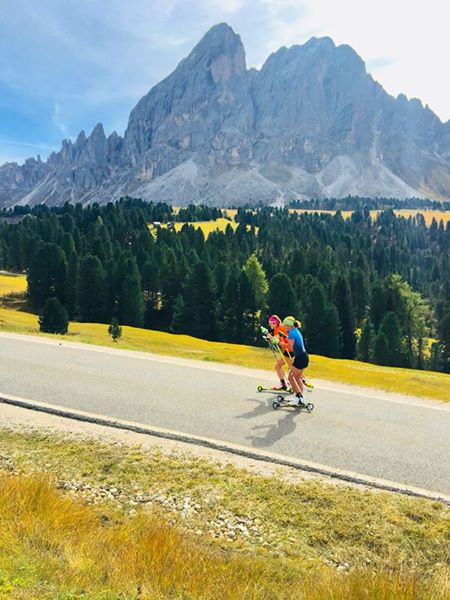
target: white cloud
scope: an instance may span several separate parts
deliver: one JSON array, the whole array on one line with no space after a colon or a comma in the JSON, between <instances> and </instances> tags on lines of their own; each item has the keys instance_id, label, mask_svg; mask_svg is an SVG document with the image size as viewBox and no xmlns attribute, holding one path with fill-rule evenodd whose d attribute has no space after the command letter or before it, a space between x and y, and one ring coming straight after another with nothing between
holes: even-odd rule
<instances>
[{"instance_id":1,"label":"white cloud","mask_svg":"<svg viewBox=\"0 0 450 600\"><path fill-rule=\"evenodd\" d=\"M55 102L53 108L52 120L54 125L60 131L63 136L67 136L69 135L67 126L66 125L63 121L61 117L61 113L60 106L58 102Z\"/></svg>"},{"instance_id":2,"label":"white cloud","mask_svg":"<svg viewBox=\"0 0 450 600\"><path fill-rule=\"evenodd\" d=\"M406 0L379 0L375 2L364 0L309 0L301 3L288 0L261 0L274 17L270 44L274 48L304 41L305 35L330 36L338 44L350 44L366 62L371 73L393 96L403 92L410 97L418 97L428 104L444 120L450 118L450 87L442 84L448 69L448 57L450 53L450 38L448 34L448 24L450 20L450 5L442 0L429 0L425 3ZM296 8L287 20L285 10Z\"/></svg>"}]
</instances>

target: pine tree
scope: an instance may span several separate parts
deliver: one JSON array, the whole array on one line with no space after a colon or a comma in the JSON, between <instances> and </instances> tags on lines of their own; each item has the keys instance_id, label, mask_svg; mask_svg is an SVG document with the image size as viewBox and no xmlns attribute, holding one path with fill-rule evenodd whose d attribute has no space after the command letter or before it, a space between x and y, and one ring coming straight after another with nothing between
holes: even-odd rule
<instances>
[{"instance_id":1,"label":"pine tree","mask_svg":"<svg viewBox=\"0 0 450 600\"><path fill-rule=\"evenodd\" d=\"M438 322L438 330L439 342L442 352L443 370L448 373L450 373L450 304L446 304L442 310L442 315Z\"/></svg>"},{"instance_id":2,"label":"pine tree","mask_svg":"<svg viewBox=\"0 0 450 600\"><path fill-rule=\"evenodd\" d=\"M361 324L366 315L369 302L369 289L367 277L361 268L355 268L350 271L350 280L351 294L354 304L356 320L357 324Z\"/></svg>"},{"instance_id":3,"label":"pine tree","mask_svg":"<svg viewBox=\"0 0 450 600\"><path fill-rule=\"evenodd\" d=\"M187 333L196 337L210 340L215 339L216 331L215 303L216 301L213 277L211 271L204 261L200 261L194 265L193 269L184 285L181 293L177 298L174 309L174 313L172 325L175 331Z\"/></svg>"},{"instance_id":4,"label":"pine tree","mask_svg":"<svg viewBox=\"0 0 450 600\"><path fill-rule=\"evenodd\" d=\"M74 319L77 315L78 310L77 303L77 292L78 270L78 258L74 250L67 254L67 274L65 286L65 299L66 297L65 306L70 319Z\"/></svg>"},{"instance_id":5,"label":"pine tree","mask_svg":"<svg viewBox=\"0 0 450 600\"><path fill-rule=\"evenodd\" d=\"M256 255L252 254L243 266L243 270L246 275L253 290L255 304L253 314L265 312L267 305L267 296L269 287L265 273Z\"/></svg>"},{"instance_id":6,"label":"pine tree","mask_svg":"<svg viewBox=\"0 0 450 600\"><path fill-rule=\"evenodd\" d=\"M122 328L119 323L119 321L115 318L113 318L108 328L108 333L112 338L115 343L122 335Z\"/></svg>"},{"instance_id":7,"label":"pine tree","mask_svg":"<svg viewBox=\"0 0 450 600\"><path fill-rule=\"evenodd\" d=\"M379 327L386 310L386 304L384 287L381 284L377 283L372 287L371 293L370 314L370 319L373 324L375 330L378 330Z\"/></svg>"},{"instance_id":8,"label":"pine tree","mask_svg":"<svg viewBox=\"0 0 450 600\"><path fill-rule=\"evenodd\" d=\"M420 338L426 337L429 329L428 324L430 311L429 307L420 294L412 290L408 283L402 279L400 275L393 274L386 278L385 282L387 301L386 308L396 314L406 337L407 345L407 366L417 366L417 359L414 348L415 342Z\"/></svg>"},{"instance_id":9,"label":"pine tree","mask_svg":"<svg viewBox=\"0 0 450 600\"><path fill-rule=\"evenodd\" d=\"M158 310L159 298L160 297L159 290L160 273L158 265L150 260L146 260L143 267L142 274L142 288L145 306L145 312L144 321L146 326L151 326L157 310Z\"/></svg>"},{"instance_id":10,"label":"pine tree","mask_svg":"<svg viewBox=\"0 0 450 600\"><path fill-rule=\"evenodd\" d=\"M67 272L67 260L64 252L60 247L53 243L43 243L39 248L31 263L28 273L28 294L31 302L34 307L39 308L43 305L47 298L54 297L64 304Z\"/></svg>"},{"instance_id":11,"label":"pine tree","mask_svg":"<svg viewBox=\"0 0 450 600\"><path fill-rule=\"evenodd\" d=\"M360 337L357 344L357 358L362 361L369 362L371 358L372 354L375 335L373 326L369 318L364 323L361 333Z\"/></svg>"},{"instance_id":12,"label":"pine tree","mask_svg":"<svg viewBox=\"0 0 450 600\"><path fill-rule=\"evenodd\" d=\"M260 311L255 309L257 302L255 298L255 288L244 270L241 270L238 286L242 318L242 324L240 334L240 342L248 344L257 344L260 340Z\"/></svg>"},{"instance_id":13,"label":"pine tree","mask_svg":"<svg viewBox=\"0 0 450 600\"><path fill-rule=\"evenodd\" d=\"M342 356L342 331L340 325L338 310L334 304L330 302L326 305L324 324L324 332L326 336L323 354L328 357L337 358Z\"/></svg>"},{"instance_id":14,"label":"pine tree","mask_svg":"<svg viewBox=\"0 0 450 600\"><path fill-rule=\"evenodd\" d=\"M314 353L332 357L340 357L342 350L342 334L340 328L340 323L338 313L336 307L331 303L326 300L323 286L316 280L308 290L308 294L305 298L305 305L306 311L304 328L308 351Z\"/></svg>"},{"instance_id":15,"label":"pine tree","mask_svg":"<svg viewBox=\"0 0 450 600\"><path fill-rule=\"evenodd\" d=\"M402 352L402 332L400 323L395 313L388 311L385 315L381 323L379 331L384 334L387 344L387 353L385 358L386 364L394 366L401 366L403 361Z\"/></svg>"},{"instance_id":16,"label":"pine tree","mask_svg":"<svg viewBox=\"0 0 450 600\"><path fill-rule=\"evenodd\" d=\"M88 254L81 260L79 268L78 289L78 299L79 315L80 321L101 323L106 321L106 312L107 290L106 272L98 258L92 255Z\"/></svg>"},{"instance_id":17,"label":"pine tree","mask_svg":"<svg viewBox=\"0 0 450 600\"><path fill-rule=\"evenodd\" d=\"M269 287L269 292L268 301L270 314L277 314L282 318L289 315L297 316L298 310L298 303L289 277L284 273L278 273L270 280Z\"/></svg>"},{"instance_id":18,"label":"pine tree","mask_svg":"<svg viewBox=\"0 0 450 600\"><path fill-rule=\"evenodd\" d=\"M145 307L143 294L141 284L141 278L135 258L130 253L123 253L119 261L118 276L118 282L117 313L121 323L132 326L139 327L143 326Z\"/></svg>"},{"instance_id":19,"label":"pine tree","mask_svg":"<svg viewBox=\"0 0 450 600\"><path fill-rule=\"evenodd\" d=\"M57 298L48 298L44 304L38 320L39 324L39 328L41 332L65 335L68 331L68 318L67 311Z\"/></svg>"},{"instance_id":20,"label":"pine tree","mask_svg":"<svg viewBox=\"0 0 450 600\"><path fill-rule=\"evenodd\" d=\"M222 300L220 304L223 308L223 313L219 315L219 321L221 336L223 340L234 343L238 343L242 341L243 320L243 309L241 300L240 279L240 274L237 268L231 268L228 275Z\"/></svg>"},{"instance_id":21,"label":"pine tree","mask_svg":"<svg viewBox=\"0 0 450 600\"><path fill-rule=\"evenodd\" d=\"M388 357L388 343L385 334L381 331L379 331L375 338L373 354L373 360L376 364L383 365L388 365L387 355Z\"/></svg>"},{"instance_id":22,"label":"pine tree","mask_svg":"<svg viewBox=\"0 0 450 600\"><path fill-rule=\"evenodd\" d=\"M350 289L348 279L344 276L340 275L336 281L334 293L336 308L337 306L342 333L342 357L348 359L353 359L355 355L356 344L355 329L355 318Z\"/></svg>"}]
</instances>

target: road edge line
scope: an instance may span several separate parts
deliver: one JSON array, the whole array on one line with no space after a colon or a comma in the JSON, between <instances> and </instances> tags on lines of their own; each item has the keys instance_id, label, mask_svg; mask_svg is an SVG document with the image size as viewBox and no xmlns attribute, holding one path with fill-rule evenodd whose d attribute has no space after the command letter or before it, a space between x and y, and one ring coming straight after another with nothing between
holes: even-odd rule
<instances>
[{"instance_id":1,"label":"road edge line","mask_svg":"<svg viewBox=\"0 0 450 600\"><path fill-rule=\"evenodd\" d=\"M450 496L436 492L352 472L338 469L315 463L281 455L252 449L232 443L161 428L132 421L123 420L74 409L68 409L55 405L26 399L6 394L0 394L0 403L74 420L112 428L130 431L136 433L204 447L226 453L237 455L257 461L270 463L320 475L345 482L412 497L422 498L450 505Z\"/></svg>"}]
</instances>

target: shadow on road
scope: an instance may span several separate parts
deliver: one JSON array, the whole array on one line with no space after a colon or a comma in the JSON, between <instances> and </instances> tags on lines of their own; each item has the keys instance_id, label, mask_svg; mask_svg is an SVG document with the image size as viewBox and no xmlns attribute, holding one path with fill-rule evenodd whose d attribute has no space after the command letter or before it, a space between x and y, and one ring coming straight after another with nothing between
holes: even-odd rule
<instances>
[{"instance_id":1,"label":"shadow on road","mask_svg":"<svg viewBox=\"0 0 450 600\"><path fill-rule=\"evenodd\" d=\"M268 398L264 398L256 400L253 398L247 398L246 401L251 402L255 404L254 408L248 412L241 414L236 418L243 419L249 419L263 415L272 410L271 405L272 401L272 397L270 397L270 403Z\"/></svg>"},{"instance_id":2,"label":"shadow on road","mask_svg":"<svg viewBox=\"0 0 450 600\"><path fill-rule=\"evenodd\" d=\"M296 426L296 422L295 418L300 415L300 412L290 410L285 412L281 418L275 423L267 425L255 425L252 429L255 433L255 435L250 435L245 438L250 441L252 446L262 448L271 446L280 439L294 432ZM258 435L257 431L260 431L260 435Z\"/></svg>"},{"instance_id":3,"label":"shadow on road","mask_svg":"<svg viewBox=\"0 0 450 600\"><path fill-rule=\"evenodd\" d=\"M276 414L277 421L271 424L253 426L252 429L255 433L246 437L253 447L263 448L271 446L282 438L294 432L296 425L296 417L302 414L301 412L288 408L284 409L280 409ZM248 400L256 404L252 410L238 416L237 418L251 419L274 412L271 406L272 398L268 398L257 400L248 398Z\"/></svg>"}]
</instances>

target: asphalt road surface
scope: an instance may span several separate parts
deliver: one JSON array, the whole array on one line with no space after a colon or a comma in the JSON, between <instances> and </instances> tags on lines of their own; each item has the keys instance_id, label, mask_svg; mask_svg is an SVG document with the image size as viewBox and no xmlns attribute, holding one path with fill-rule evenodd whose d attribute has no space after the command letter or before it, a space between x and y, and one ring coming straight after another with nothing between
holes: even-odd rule
<instances>
[{"instance_id":1,"label":"asphalt road surface","mask_svg":"<svg viewBox=\"0 0 450 600\"><path fill-rule=\"evenodd\" d=\"M436 402L401 399L386 394L374 395L373 391L361 392L317 388L306 397L316 405L312 414L290 408L271 409L272 395L256 393L257 384L275 384L275 375L240 368L154 356L148 354L77 345L11 334L0 334L0 396L4 394L127 420L250 447L365 475L375 477L448 495L450 491L450 405Z\"/></svg>"}]
</instances>

